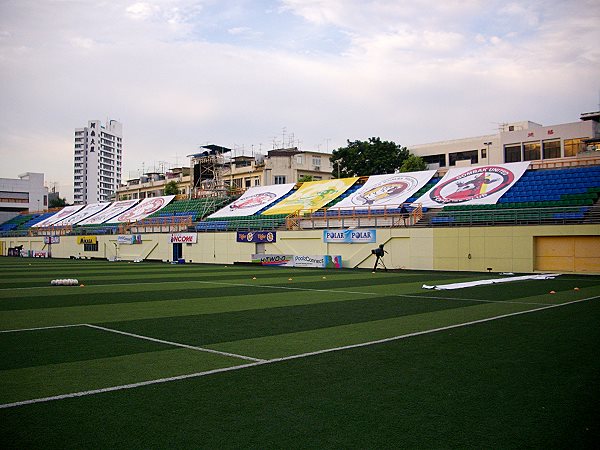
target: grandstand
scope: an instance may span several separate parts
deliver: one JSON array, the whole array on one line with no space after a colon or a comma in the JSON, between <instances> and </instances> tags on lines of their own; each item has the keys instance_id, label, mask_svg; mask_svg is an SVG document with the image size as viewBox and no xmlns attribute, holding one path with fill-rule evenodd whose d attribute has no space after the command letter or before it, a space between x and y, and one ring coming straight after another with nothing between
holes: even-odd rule
<instances>
[{"instance_id":1,"label":"grandstand","mask_svg":"<svg viewBox=\"0 0 600 450\"><path fill-rule=\"evenodd\" d=\"M169 233L197 233L197 244L185 248L186 258L195 262L242 262L250 260L256 248L240 247L228 234L235 232L269 231L279 233L286 245L271 243L261 251L274 254L341 254L346 267L367 267L371 266L370 245L352 246L323 243L322 232L327 229L377 229L377 241L385 242L394 254L392 267L461 270L485 270L494 266L509 270L533 271L540 268L538 243L548 236L583 237L593 238L592 248L600 247L600 208L597 203L600 192L600 165L548 169L528 169L492 202L451 202L425 207L424 199L445 183L444 173L439 173L420 184L402 202L374 203L348 207L348 200L357 196L369 181L369 176L352 179L336 194L326 186L317 194L331 196L324 205L315 209L299 208L290 212L271 214L301 187L301 183L277 194L277 198L245 215L239 207L230 207L238 197L223 196L174 201L148 216L133 222L40 227L35 225L54 213L22 214L0 225L1 254L7 254L7 248L23 241L33 250L44 251L43 236L65 236L60 245L52 244L53 257L69 257L82 251L69 236L91 235L99 238L98 250L89 250L89 257L116 258L117 235L140 234L147 245L133 246L119 252L119 258L167 260L171 258L170 244L163 235ZM484 245L485 251L473 248L470 235L480 236L477 245ZM589 262L591 269L600 271L600 262ZM500 264L491 256L494 252L502 256ZM200 250L208 245L214 250L207 254ZM531 229L518 231L514 228L526 225ZM522 242L514 236L525 235ZM465 263L463 254L470 256Z\"/></svg>"}]
</instances>

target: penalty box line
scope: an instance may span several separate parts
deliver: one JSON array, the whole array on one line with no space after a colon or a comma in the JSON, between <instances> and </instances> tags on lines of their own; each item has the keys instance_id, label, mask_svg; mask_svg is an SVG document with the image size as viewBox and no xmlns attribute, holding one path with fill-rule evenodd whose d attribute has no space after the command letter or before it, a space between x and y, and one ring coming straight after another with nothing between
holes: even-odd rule
<instances>
[{"instance_id":1,"label":"penalty box line","mask_svg":"<svg viewBox=\"0 0 600 450\"><path fill-rule=\"evenodd\" d=\"M362 343L343 346L267 360L262 360L241 365L177 376L157 379L123 385L59 395L4 404L0 404L0 409L3 409L70 398L81 397L103 393L129 389L181 380L201 377L226 372L291 360L304 358L317 355L356 348L369 346L448 330L502 319L506 318L574 304L589 301L600 298L600 295L558 304L549 305L538 308L510 313L472 321L411 333L396 336Z\"/></svg>"},{"instance_id":2,"label":"penalty box line","mask_svg":"<svg viewBox=\"0 0 600 450\"><path fill-rule=\"evenodd\" d=\"M217 354L223 356L232 357L257 362L263 362L266 360L237 354L215 350L202 347L193 346L185 344L150 337L118 330L90 324L83 324L84 326L104 331L123 335L136 338L169 345L209 353Z\"/></svg>"}]
</instances>

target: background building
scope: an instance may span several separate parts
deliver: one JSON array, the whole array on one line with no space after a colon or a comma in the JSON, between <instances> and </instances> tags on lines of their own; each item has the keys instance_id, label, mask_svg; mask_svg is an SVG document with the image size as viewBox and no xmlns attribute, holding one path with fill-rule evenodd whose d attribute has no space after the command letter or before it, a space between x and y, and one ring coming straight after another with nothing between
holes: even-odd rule
<instances>
[{"instance_id":1,"label":"background building","mask_svg":"<svg viewBox=\"0 0 600 450\"><path fill-rule=\"evenodd\" d=\"M190 167L182 167L180 168L173 168L165 173L150 172L143 175L138 178L131 179L127 181L125 186L120 186L117 190L116 199L120 200L139 199L150 197L156 197L164 195L165 185L172 181L176 182L179 193L178 195L185 197L189 196L191 186Z\"/></svg>"},{"instance_id":2,"label":"background building","mask_svg":"<svg viewBox=\"0 0 600 450\"><path fill-rule=\"evenodd\" d=\"M331 154L309 151L302 151L295 147L268 151L266 155L246 156L235 156L231 150L220 146L209 145L204 147L204 152L192 155L193 185L196 193L204 189L231 189L244 190L254 186L277 184L294 183L298 181L303 177L312 177L313 181L332 179L332 166L330 160Z\"/></svg>"},{"instance_id":3,"label":"background building","mask_svg":"<svg viewBox=\"0 0 600 450\"><path fill-rule=\"evenodd\" d=\"M48 188L44 186L44 173L27 173L19 175L19 179L14 179L0 178L0 223L6 221L24 211L40 211L48 207Z\"/></svg>"},{"instance_id":4,"label":"background building","mask_svg":"<svg viewBox=\"0 0 600 450\"><path fill-rule=\"evenodd\" d=\"M122 164L122 124L114 120L108 120L105 127L97 120L88 121L88 127L75 129L74 148L74 204L85 204L105 201L109 201L116 191L121 182Z\"/></svg>"},{"instance_id":5,"label":"background building","mask_svg":"<svg viewBox=\"0 0 600 450\"><path fill-rule=\"evenodd\" d=\"M522 161L544 161L553 160L561 164L568 164L569 160L581 158L600 158L600 127L599 123L600 112L582 113L579 122L546 126L529 121L501 124L498 133L461 139L409 146L409 150L426 161L430 168L445 168L455 166L486 164L497 164Z\"/></svg>"}]
</instances>

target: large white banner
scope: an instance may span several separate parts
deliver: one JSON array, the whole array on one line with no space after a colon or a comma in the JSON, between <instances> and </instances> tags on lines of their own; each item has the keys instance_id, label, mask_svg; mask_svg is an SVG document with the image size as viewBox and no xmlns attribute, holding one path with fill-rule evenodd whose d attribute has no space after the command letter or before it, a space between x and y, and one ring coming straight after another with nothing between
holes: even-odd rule
<instances>
[{"instance_id":1,"label":"large white banner","mask_svg":"<svg viewBox=\"0 0 600 450\"><path fill-rule=\"evenodd\" d=\"M435 174L435 170L411 172L397 174L381 175L376 175L370 176L365 184L359 189L329 209L358 209L392 207L397 207L403 203L428 182Z\"/></svg>"},{"instance_id":2,"label":"large white banner","mask_svg":"<svg viewBox=\"0 0 600 450\"><path fill-rule=\"evenodd\" d=\"M274 202L289 192L295 185L293 182L288 184L250 187L240 198L209 216L212 218L241 216L250 216Z\"/></svg>"},{"instance_id":3,"label":"large white banner","mask_svg":"<svg viewBox=\"0 0 600 450\"><path fill-rule=\"evenodd\" d=\"M80 222L79 225L101 224L104 223L115 216L127 210L137 204L139 202L138 198L133 200L127 200L117 201L113 203L107 208L98 213L91 217Z\"/></svg>"},{"instance_id":4,"label":"large white banner","mask_svg":"<svg viewBox=\"0 0 600 450\"><path fill-rule=\"evenodd\" d=\"M122 213L107 222L110 223L134 222L142 219L158 211L163 208L176 197L174 194L169 196L155 197L143 199L138 205Z\"/></svg>"},{"instance_id":5,"label":"large white banner","mask_svg":"<svg viewBox=\"0 0 600 450\"><path fill-rule=\"evenodd\" d=\"M54 224L56 226L72 225L82 221L87 218L92 216L107 207L111 202L106 202L104 203L95 203L85 206L85 208Z\"/></svg>"},{"instance_id":6,"label":"large white banner","mask_svg":"<svg viewBox=\"0 0 600 450\"><path fill-rule=\"evenodd\" d=\"M518 181L528 167L530 162L519 162L503 164L456 168L450 169L442 179L429 191L416 201L424 207L437 208L447 205L454 205L493 204Z\"/></svg>"},{"instance_id":7,"label":"large white banner","mask_svg":"<svg viewBox=\"0 0 600 450\"><path fill-rule=\"evenodd\" d=\"M70 206L66 206L55 214L42 221L31 226L33 227L45 227L52 226L64 219L70 216L80 210L85 206L83 205L74 205Z\"/></svg>"}]
</instances>

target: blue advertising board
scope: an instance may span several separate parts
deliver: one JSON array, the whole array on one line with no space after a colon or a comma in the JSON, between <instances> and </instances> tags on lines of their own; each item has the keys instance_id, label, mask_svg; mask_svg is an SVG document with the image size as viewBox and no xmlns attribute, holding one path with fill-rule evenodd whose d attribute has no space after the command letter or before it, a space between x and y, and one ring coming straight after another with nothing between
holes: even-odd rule
<instances>
[{"instance_id":1,"label":"blue advertising board","mask_svg":"<svg viewBox=\"0 0 600 450\"><path fill-rule=\"evenodd\" d=\"M353 230L324 230L323 234L324 242L329 243L376 243L376 229L355 229Z\"/></svg>"},{"instance_id":2,"label":"blue advertising board","mask_svg":"<svg viewBox=\"0 0 600 450\"><path fill-rule=\"evenodd\" d=\"M252 231L248 232L237 232L237 242L260 243L271 243L276 242L276 232L268 231Z\"/></svg>"}]
</instances>

